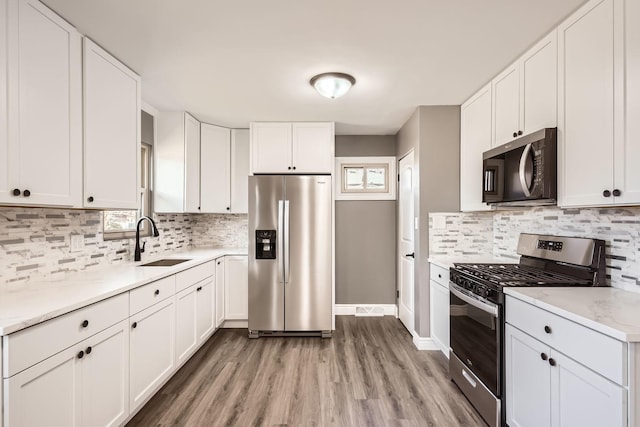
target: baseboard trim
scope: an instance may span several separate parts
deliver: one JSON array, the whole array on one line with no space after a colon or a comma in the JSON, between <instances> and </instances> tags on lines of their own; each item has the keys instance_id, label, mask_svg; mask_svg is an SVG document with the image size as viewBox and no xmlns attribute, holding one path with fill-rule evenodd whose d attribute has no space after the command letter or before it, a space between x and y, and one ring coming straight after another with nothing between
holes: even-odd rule
<instances>
[{"instance_id":1,"label":"baseboard trim","mask_svg":"<svg viewBox=\"0 0 640 427\"><path fill-rule=\"evenodd\" d=\"M391 316L397 317L397 306L393 304L335 304L334 307L335 311L335 315L351 315L359 317L368 317Z\"/></svg>"},{"instance_id":2,"label":"baseboard trim","mask_svg":"<svg viewBox=\"0 0 640 427\"><path fill-rule=\"evenodd\" d=\"M433 351L440 351L440 348L434 341L431 337L420 337L414 330L413 334L413 342L415 346L418 350Z\"/></svg>"}]
</instances>

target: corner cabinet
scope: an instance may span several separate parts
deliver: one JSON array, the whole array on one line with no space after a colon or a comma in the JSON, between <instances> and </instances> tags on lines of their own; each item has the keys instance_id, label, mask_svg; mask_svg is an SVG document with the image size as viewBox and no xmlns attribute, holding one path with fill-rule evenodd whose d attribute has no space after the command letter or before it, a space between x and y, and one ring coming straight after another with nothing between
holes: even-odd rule
<instances>
[{"instance_id":1,"label":"corner cabinet","mask_svg":"<svg viewBox=\"0 0 640 427\"><path fill-rule=\"evenodd\" d=\"M295 174L332 173L334 165L334 148L335 144L334 129L334 124L330 122L301 123L263 122L253 122L251 126L251 173L256 174L264 173L271 174L286 174L291 173Z\"/></svg>"},{"instance_id":2,"label":"corner cabinet","mask_svg":"<svg viewBox=\"0 0 640 427\"><path fill-rule=\"evenodd\" d=\"M559 124L559 205L566 207L577 206L604 206L640 204L640 169L636 166L640 161L640 140L637 136L640 128L637 118L640 113L640 34L637 23L640 19L640 6L635 0L591 0L559 26Z\"/></svg>"},{"instance_id":3,"label":"corner cabinet","mask_svg":"<svg viewBox=\"0 0 640 427\"><path fill-rule=\"evenodd\" d=\"M0 203L4 204L78 207L82 205L82 60L81 36L72 26L41 3L34 0L9 0L1 3L0 10Z\"/></svg>"},{"instance_id":4,"label":"corner cabinet","mask_svg":"<svg viewBox=\"0 0 640 427\"><path fill-rule=\"evenodd\" d=\"M482 211L491 210L490 206L482 202L482 191L483 175L482 154L491 148L491 139L492 95L491 84L488 84L462 105L461 109L460 186L460 211Z\"/></svg>"},{"instance_id":5,"label":"corner cabinet","mask_svg":"<svg viewBox=\"0 0 640 427\"><path fill-rule=\"evenodd\" d=\"M89 39L84 37L84 206L88 208L111 209L138 209L140 205L140 132L141 78L119 61Z\"/></svg>"},{"instance_id":6,"label":"corner cabinet","mask_svg":"<svg viewBox=\"0 0 640 427\"><path fill-rule=\"evenodd\" d=\"M230 181L231 177L231 132L228 128L202 123L200 134L201 138L200 147L200 212L207 213L230 213L231 207Z\"/></svg>"}]
</instances>

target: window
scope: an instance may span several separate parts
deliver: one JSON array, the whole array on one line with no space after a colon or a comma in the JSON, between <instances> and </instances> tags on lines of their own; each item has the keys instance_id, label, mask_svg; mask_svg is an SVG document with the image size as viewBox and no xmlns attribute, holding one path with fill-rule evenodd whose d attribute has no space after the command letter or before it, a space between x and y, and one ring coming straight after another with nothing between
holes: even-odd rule
<instances>
[{"instance_id":1,"label":"window","mask_svg":"<svg viewBox=\"0 0 640 427\"><path fill-rule=\"evenodd\" d=\"M395 157L338 157L336 161L337 180L336 185L336 200L395 200L395 182L392 177L395 177Z\"/></svg>"},{"instance_id":2,"label":"window","mask_svg":"<svg viewBox=\"0 0 640 427\"><path fill-rule=\"evenodd\" d=\"M137 220L142 216L151 215L151 187L152 165L152 150L151 146L143 143L141 146L141 152L140 207L138 210L108 211L103 211L103 238L106 240L111 240L135 237L135 231ZM150 236L150 225L145 221L141 230L141 236Z\"/></svg>"}]
</instances>

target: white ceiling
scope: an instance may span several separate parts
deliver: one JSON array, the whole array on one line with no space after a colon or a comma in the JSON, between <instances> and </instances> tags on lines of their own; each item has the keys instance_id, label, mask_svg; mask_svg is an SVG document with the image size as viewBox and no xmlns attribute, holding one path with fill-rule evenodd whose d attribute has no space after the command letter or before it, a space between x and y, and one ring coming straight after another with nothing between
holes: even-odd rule
<instances>
[{"instance_id":1,"label":"white ceiling","mask_svg":"<svg viewBox=\"0 0 640 427\"><path fill-rule=\"evenodd\" d=\"M143 100L162 111L186 110L202 121L230 127L248 127L249 121L335 121L337 134L395 134L418 105L456 105L461 103L586 0L224 0L43 0L46 4L141 75L143 82ZM335 100L320 97L307 82L313 75L330 71L348 72L356 77L357 83L345 97Z\"/></svg>"}]
</instances>

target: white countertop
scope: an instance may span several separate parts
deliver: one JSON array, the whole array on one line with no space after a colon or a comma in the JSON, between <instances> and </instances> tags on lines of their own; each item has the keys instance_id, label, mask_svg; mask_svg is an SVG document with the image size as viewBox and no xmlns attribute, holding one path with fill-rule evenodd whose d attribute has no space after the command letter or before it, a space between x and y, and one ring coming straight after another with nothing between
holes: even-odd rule
<instances>
[{"instance_id":1,"label":"white countertop","mask_svg":"<svg viewBox=\"0 0 640 427\"><path fill-rule=\"evenodd\" d=\"M556 288L534 287L532 288L504 288L505 293L536 306L622 341L629 342L640 342L640 294L610 287L580 288Z\"/></svg>"},{"instance_id":2,"label":"white countertop","mask_svg":"<svg viewBox=\"0 0 640 427\"><path fill-rule=\"evenodd\" d=\"M40 280L27 283L0 285L0 336L9 334L41 322L113 296L225 255L247 255L247 249L230 248L214 249L197 248L147 259L143 257L143 261L117 265L75 273L53 280ZM160 259L177 259L186 258L191 260L169 267L141 267L138 265Z\"/></svg>"},{"instance_id":3,"label":"white countertop","mask_svg":"<svg viewBox=\"0 0 640 427\"><path fill-rule=\"evenodd\" d=\"M428 258L428 262L432 263L441 267L448 269L452 267L454 263L518 263L519 259L499 258L495 258L492 256L470 255L449 255L445 256L435 255Z\"/></svg>"}]
</instances>

